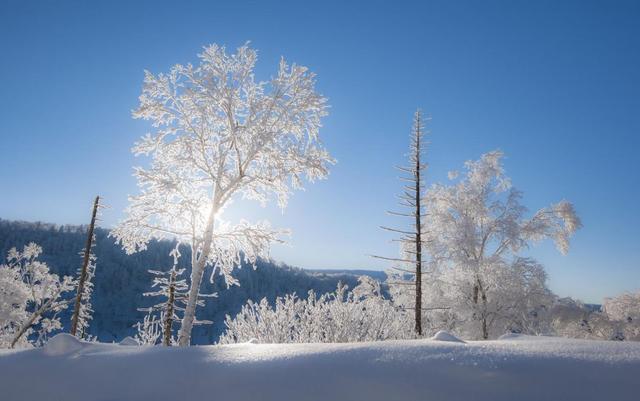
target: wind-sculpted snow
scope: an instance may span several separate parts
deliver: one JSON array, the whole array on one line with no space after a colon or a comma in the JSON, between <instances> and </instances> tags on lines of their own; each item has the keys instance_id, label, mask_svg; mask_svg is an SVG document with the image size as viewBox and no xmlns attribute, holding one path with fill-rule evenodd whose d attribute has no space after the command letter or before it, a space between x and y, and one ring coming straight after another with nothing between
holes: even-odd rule
<instances>
[{"instance_id":1,"label":"wind-sculpted snow","mask_svg":"<svg viewBox=\"0 0 640 401\"><path fill-rule=\"evenodd\" d=\"M637 379L640 374L640 344L628 342L609 342L521 336L496 341L457 343L423 340L393 341L370 343L330 344L240 344L183 348L141 347L88 343L65 354L50 356L41 349L0 352L0 385L3 400L56 400L73 401L110 400L318 400L466 400L482 401L517 400L611 400L622 401L638 399ZM39 380L33 381L35 371Z\"/></svg>"}]
</instances>

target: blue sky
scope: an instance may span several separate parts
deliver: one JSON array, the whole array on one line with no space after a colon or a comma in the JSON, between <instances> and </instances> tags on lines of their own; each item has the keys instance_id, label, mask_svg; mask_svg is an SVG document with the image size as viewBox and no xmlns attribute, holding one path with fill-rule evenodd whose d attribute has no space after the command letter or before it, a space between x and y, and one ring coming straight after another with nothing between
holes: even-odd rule
<instances>
[{"instance_id":1,"label":"blue sky","mask_svg":"<svg viewBox=\"0 0 640 401\"><path fill-rule=\"evenodd\" d=\"M532 211L565 198L574 202L584 224L567 256L560 256L548 242L529 251L548 268L551 288L561 295L572 295L597 303L604 296L640 287L640 220L637 210L640 198L640 172L637 154L640 142L640 2L537 1L439 2L249 2L24 2L5 0L0 5L0 180L0 218L62 223L86 223L92 197L100 193L111 207L103 215L103 226L111 227L122 215L127 195L137 192L130 168L139 162L128 151L135 140L150 129L146 122L131 119L130 112L136 105L145 69L162 73L175 63L194 62L202 46L214 42L234 48L249 40L259 51L258 78L269 79L280 57L308 66L318 74L318 89L330 99L331 110L320 135L338 162L328 179L295 194L284 214L279 209L238 203L229 213L254 219L266 218L294 232L289 245L273 248L274 257L287 263L310 268L385 268L383 263L370 259L367 254L395 254L389 235L376 227L395 222L383 212L395 207L394 197L401 185L392 166L403 162L413 110L418 106L432 115L429 182L445 182L447 171L461 168L463 162L499 147L506 155L506 168L515 185L525 193L525 203Z\"/></svg>"}]
</instances>

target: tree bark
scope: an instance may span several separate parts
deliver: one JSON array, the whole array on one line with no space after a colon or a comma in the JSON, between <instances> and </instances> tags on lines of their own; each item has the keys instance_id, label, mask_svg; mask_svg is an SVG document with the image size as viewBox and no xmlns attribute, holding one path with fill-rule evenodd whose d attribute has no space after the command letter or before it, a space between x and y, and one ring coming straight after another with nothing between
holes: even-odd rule
<instances>
[{"instance_id":1,"label":"tree bark","mask_svg":"<svg viewBox=\"0 0 640 401\"><path fill-rule=\"evenodd\" d=\"M178 342L180 346L189 346L191 341L191 332L193 327L193 323L195 319L195 314L199 293L199 289L202 281L206 259L199 257L194 266L192 264L191 283L189 291L187 303L181 325Z\"/></svg>"},{"instance_id":2,"label":"tree bark","mask_svg":"<svg viewBox=\"0 0 640 401\"><path fill-rule=\"evenodd\" d=\"M487 304L488 302L485 290L479 277L476 280L476 284L473 289L473 301L477 308L481 299L482 303L482 312L476 315L481 324L482 338L487 341L488 337L487 312Z\"/></svg>"},{"instance_id":3,"label":"tree bark","mask_svg":"<svg viewBox=\"0 0 640 401\"><path fill-rule=\"evenodd\" d=\"M483 339L486 340L488 339L488 332L486 315L483 314L482 319L482 329Z\"/></svg>"},{"instance_id":4,"label":"tree bark","mask_svg":"<svg viewBox=\"0 0 640 401\"><path fill-rule=\"evenodd\" d=\"M86 243L84 254L82 267L77 289L77 292L75 300L74 310L72 318L70 334L76 336L79 316L81 305L83 292L87 275L87 270L89 262L94 232L95 223L100 196L96 196L93 207L91 221L89 227Z\"/></svg>"},{"instance_id":5,"label":"tree bark","mask_svg":"<svg viewBox=\"0 0 640 401\"><path fill-rule=\"evenodd\" d=\"M175 297L175 284L176 274L175 270L171 272L170 278L169 293L167 303L167 307L165 320L164 335L164 346L171 346L171 338L173 322L174 307Z\"/></svg>"}]
</instances>

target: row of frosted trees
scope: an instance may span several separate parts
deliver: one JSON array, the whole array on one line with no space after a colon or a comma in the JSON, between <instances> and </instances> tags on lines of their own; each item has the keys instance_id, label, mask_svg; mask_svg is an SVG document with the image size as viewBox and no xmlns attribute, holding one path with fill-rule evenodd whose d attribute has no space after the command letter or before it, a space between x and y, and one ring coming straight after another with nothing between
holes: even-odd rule
<instances>
[{"instance_id":1,"label":"row of frosted trees","mask_svg":"<svg viewBox=\"0 0 640 401\"><path fill-rule=\"evenodd\" d=\"M139 325L139 342L190 345L193 325L198 323L195 310L204 301L200 292L207 267L210 271L209 280L221 279L229 286L238 284L232 271L243 262L255 265L258 258L268 257L270 244L282 242L286 230L272 228L268 222L225 221L224 211L236 197L251 199L264 204L274 199L283 210L292 191L302 188L303 182L326 178L333 160L318 137L322 119L327 113L327 101L315 90L315 76L307 68L281 60L274 76L268 82L255 81L254 71L258 53L246 45L229 55L224 47L210 45L199 56L199 64L176 65L163 75L146 72L139 106L133 113L133 117L150 121L154 130L134 145L133 153L148 157L148 167L137 167L134 172L141 192L130 198L125 218L110 233L129 254L145 250L151 238L178 240L173 259L178 261L180 245L190 248L191 277L187 283L175 266L167 273L155 272L154 290L149 295L165 297ZM505 328L529 332L546 330L539 321L550 296L543 268L534 260L519 255L531 243L551 238L562 253L568 250L570 236L581 226L572 205L565 201L540 210L528 218L519 193L511 184L502 167L500 151L491 152L466 165L464 175L450 174L452 184L426 187L425 128L421 112L415 113L408 166L399 167L406 185L399 198L404 211L389 212L410 221L401 228L384 228L398 234L399 256L379 256L395 263L384 291L365 279L348 294L342 287L333 294L298 299L293 296L279 300L275 309L264 303L249 303L236 319L228 318L224 341L239 341L250 323L259 329L269 313L276 311L269 324L290 327L276 312L291 313L290 320L317 322L294 335L297 340L344 341L419 336L441 327L476 338L489 338ZM91 254L91 226L79 278L73 284L77 290L71 332L82 333L90 314L89 298L94 264ZM33 265L37 249L11 255L14 274L20 264ZM49 300L72 285L64 279L50 288ZM53 300L35 306L55 312L65 306ZM29 273L14 281L32 283ZM173 338L173 326L180 320L177 338ZM56 326L55 319L41 325Z\"/></svg>"},{"instance_id":2,"label":"row of frosted trees","mask_svg":"<svg viewBox=\"0 0 640 401\"><path fill-rule=\"evenodd\" d=\"M450 172L450 185L433 185L427 190L425 180L428 166L424 159L426 133L422 113L418 110L414 116L407 166L396 167L402 174L403 190L398 198L401 209L387 213L408 220L402 227L381 227L397 235L393 241L399 245L399 256L374 256L392 263L386 283L387 297L364 279L348 297L341 288L317 302L313 293L306 299L287 297L279 299L273 307L264 301L260 303L249 302L236 317L226 317L227 332L221 337L222 342L246 341L252 338L265 342L316 341L332 337L335 326L350 334L341 339L348 341L422 337L444 329L467 338L486 339L499 336L507 331L534 334L566 334L567 324L560 321L568 315L546 285L546 277L543 267L533 259L521 256L520 252L532 243L551 238L562 253L568 252L569 238L581 225L572 205L564 201L539 210L530 217L525 217L526 210L521 203L521 193L513 187L501 164L502 153L498 151L487 153L476 161L466 162L464 173ZM370 332L369 327L383 327L387 330Z\"/></svg>"}]
</instances>

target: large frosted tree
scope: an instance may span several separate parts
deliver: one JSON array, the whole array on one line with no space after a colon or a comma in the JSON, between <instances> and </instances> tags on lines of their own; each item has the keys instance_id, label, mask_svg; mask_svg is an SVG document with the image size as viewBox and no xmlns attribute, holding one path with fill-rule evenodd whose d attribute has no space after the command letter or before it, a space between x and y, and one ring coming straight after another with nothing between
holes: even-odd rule
<instances>
[{"instance_id":1,"label":"large frosted tree","mask_svg":"<svg viewBox=\"0 0 640 401\"><path fill-rule=\"evenodd\" d=\"M476 323L476 332L484 339L489 338L492 323L506 319L514 321L521 320L518 316L533 311L532 300L545 298L548 294L544 284L546 278L541 266L532 259L520 256L521 251L528 248L530 244L546 239L552 239L561 253L565 254L569 248L569 241L574 232L582 226L571 202L563 201L537 211L530 217L526 217L527 209L521 204L522 193L511 185L510 179L505 174L501 161L503 155L499 150L482 155L479 160L465 163L466 173L461 177L451 172L452 185L433 185L425 195L425 205L430 214L424 223L424 235L429 252L437 263L443 285L451 289L445 292L453 308L466 305L470 315L469 320Z\"/></svg>"},{"instance_id":2,"label":"large frosted tree","mask_svg":"<svg viewBox=\"0 0 640 401\"><path fill-rule=\"evenodd\" d=\"M144 249L151 238L174 238L190 247L192 271L188 299L178 338L180 346L189 345L199 292L205 268L212 265L211 279L219 273L228 285L238 284L232 275L233 268L244 260L253 264L259 256L267 256L271 242L280 241L281 231L272 229L267 222L251 223L244 221L234 224L222 220L222 212L236 196L259 201L262 205L274 197L283 209L292 189L300 188L304 178L312 181L326 177L331 159L318 137L322 117L326 115L326 99L315 91L315 75L305 67L280 61L276 74L267 82L256 81L253 75L258 53L245 44L232 54L227 54L225 48L214 44L205 48L199 56L199 65L174 65L166 75L146 72L139 106L133 113L134 117L152 121L154 132L143 137L133 148L134 154L150 156L149 167L134 169L141 193L131 197L126 217L112 232L129 254Z\"/></svg>"}]
</instances>

